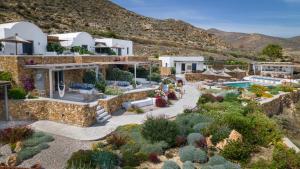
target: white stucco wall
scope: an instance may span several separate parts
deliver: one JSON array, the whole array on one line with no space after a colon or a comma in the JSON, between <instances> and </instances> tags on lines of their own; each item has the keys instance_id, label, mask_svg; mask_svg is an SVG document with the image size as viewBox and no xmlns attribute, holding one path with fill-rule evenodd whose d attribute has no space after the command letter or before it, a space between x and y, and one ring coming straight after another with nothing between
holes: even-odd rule
<instances>
[{"instance_id":1,"label":"white stucco wall","mask_svg":"<svg viewBox=\"0 0 300 169\"><path fill-rule=\"evenodd\" d=\"M63 47L70 48L74 46L80 46L87 45L89 51L94 52L95 50L95 42L92 36L89 34L85 32L76 32L72 33L58 34L53 34L49 36L56 36L60 39L58 40L62 40L60 43Z\"/></svg>"},{"instance_id":2,"label":"white stucco wall","mask_svg":"<svg viewBox=\"0 0 300 169\"><path fill-rule=\"evenodd\" d=\"M96 37L95 42L101 42L106 44L108 48L109 47L121 47L121 55L124 56L131 56L135 55L133 53L133 42L128 40L124 40L111 38L97 38ZM112 48L115 53L118 53L118 49L114 48Z\"/></svg>"},{"instance_id":3,"label":"white stucco wall","mask_svg":"<svg viewBox=\"0 0 300 169\"><path fill-rule=\"evenodd\" d=\"M33 45L33 54L45 54L47 45L47 35L43 33L43 31L37 26L36 25L29 22L14 22L16 23L2 24L0 26L0 38L6 38L12 36L16 34L23 39L28 41L32 41ZM15 43L8 43L3 42L4 46L4 51L3 49L2 54L10 55L11 54L15 54ZM18 54L23 54L23 51L22 44L18 44Z\"/></svg>"},{"instance_id":4,"label":"white stucco wall","mask_svg":"<svg viewBox=\"0 0 300 169\"><path fill-rule=\"evenodd\" d=\"M158 59L162 61L162 67L175 67L176 71L177 75L178 74L182 73L182 63L186 64L185 65L185 69L187 73L188 71L188 66L192 66L193 63L197 64L196 65L196 70L201 70L201 71L205 69L204 61L204 57L200 56L191 57L189 56L162 56Z\"/></svg>"}]
</instances>

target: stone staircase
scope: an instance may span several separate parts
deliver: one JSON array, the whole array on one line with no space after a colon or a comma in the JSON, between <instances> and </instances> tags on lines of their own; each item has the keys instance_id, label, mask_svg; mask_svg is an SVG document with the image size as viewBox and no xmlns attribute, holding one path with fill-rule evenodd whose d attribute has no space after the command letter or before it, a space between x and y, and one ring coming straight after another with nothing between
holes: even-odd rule
<instances>
[{"instance_id":1,"label":"stone staircase","mask_svg":"<svg viewBox=\"0 0 300 169\"><path fill-rule=\"evenodd\" d=\"M108 114L108 112L106 112L102 106L98 105L96 111L96 115L97 123L103 123L107 121L107 120L111 118L111 115Z\"/></svg>"}]
</instances>

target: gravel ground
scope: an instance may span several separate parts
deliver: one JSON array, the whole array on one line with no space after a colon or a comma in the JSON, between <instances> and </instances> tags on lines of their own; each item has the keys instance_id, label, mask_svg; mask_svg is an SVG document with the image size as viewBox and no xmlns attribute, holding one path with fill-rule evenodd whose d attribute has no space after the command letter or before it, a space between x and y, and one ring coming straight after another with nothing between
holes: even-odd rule
<instances>
[{"instance_id":1,"label":"gravel ground","mask_svg":"<svg viewBox=\"0 0 300 169\"><path fill-rule=\"evenodd\" d=\"M67 160L69 159L72 153L81 149L90 149L93 142L89 141L81 141L75 140L60 136L52 135L55 139L53 142L49 143L50 147L49 148L44 150L30 159L23 161L20 165L20 167L29 167L37 163L41 164L43 168L48 169L64 169L66 165Z\"/></svg>"}]
</instances>

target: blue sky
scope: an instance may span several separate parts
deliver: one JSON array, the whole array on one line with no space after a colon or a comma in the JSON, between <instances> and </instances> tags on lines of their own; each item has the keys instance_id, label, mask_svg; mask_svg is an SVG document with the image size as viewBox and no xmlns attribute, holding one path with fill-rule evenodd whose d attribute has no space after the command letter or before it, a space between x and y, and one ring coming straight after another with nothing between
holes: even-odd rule
<instances>
[{"instance_id":1,"label":"blue sky","mask_svg":"<svg viewBox=\"0 0 300 169\"><path fill-rule=\"evenodd\" d=\"M207 29L210 28L215 28L227 31L253 33L261 33L274 36L287 37L297 36L300 35L300 0L111 0L127 9L143 15L155 18L164 19L171 18L183 20L199 27Z\"/></svg>"}]
</instances>

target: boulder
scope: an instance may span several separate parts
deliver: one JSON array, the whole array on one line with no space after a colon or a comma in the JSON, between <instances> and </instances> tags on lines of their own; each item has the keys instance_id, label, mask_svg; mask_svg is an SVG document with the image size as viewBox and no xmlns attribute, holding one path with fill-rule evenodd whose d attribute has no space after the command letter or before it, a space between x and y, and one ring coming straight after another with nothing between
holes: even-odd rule
<instances>
[{"instance_id":1,"label":"boulder","mask_svg":"<svg viewBox=\"0 0 300 169\"><path fill-rule=\"evenodd\" d=\"M15 154L13 155L8 156L6 160L6 164L7 166L11 166L12 167L17 166L17 157Z\"/></svg>"},{"instance_id":2,"label":"boulder","mask_svg":"<svg viewBox=\"0 0 300 169\"><path fill-rule=\"evenodd\" d=\"M230 134L228 139L231 141L242 141L242 135L238 132L236 130L232 130Z\"/></svg>"},{"instance_id":3,"label":"boulder","mask_svg":"<svg viewBox=\"0 0 300 169\"><path fill-rule=\"evenodd\" d=\"M223 150L224 148L228 143L227 139L223 139L225 140L219 142L218 144L217 142L216 148L220 149L218 150Z\"/></svg>"},{"instance_id":4,"label":"boulder","mask_svg":"<svg viewBox=\"0 0 300 169\"><path fill-rule=\"evenodd\" d=\"M16 152L22 151L21 150L23 147L23 143L20 141L19 140L16 144L16 146L14 150Z\"/></svg>"},{"instance_id":5,"label":"boulder","mask_svg":"<svg viewBox=\"0 0 300 169\"><path fill-rule=\"evenodd\" d=\"M214 146L211 140L212 136L208 136L210 137L206 137L207 148L208 147L209 148Z\"/></svg>"}]
</instances>

